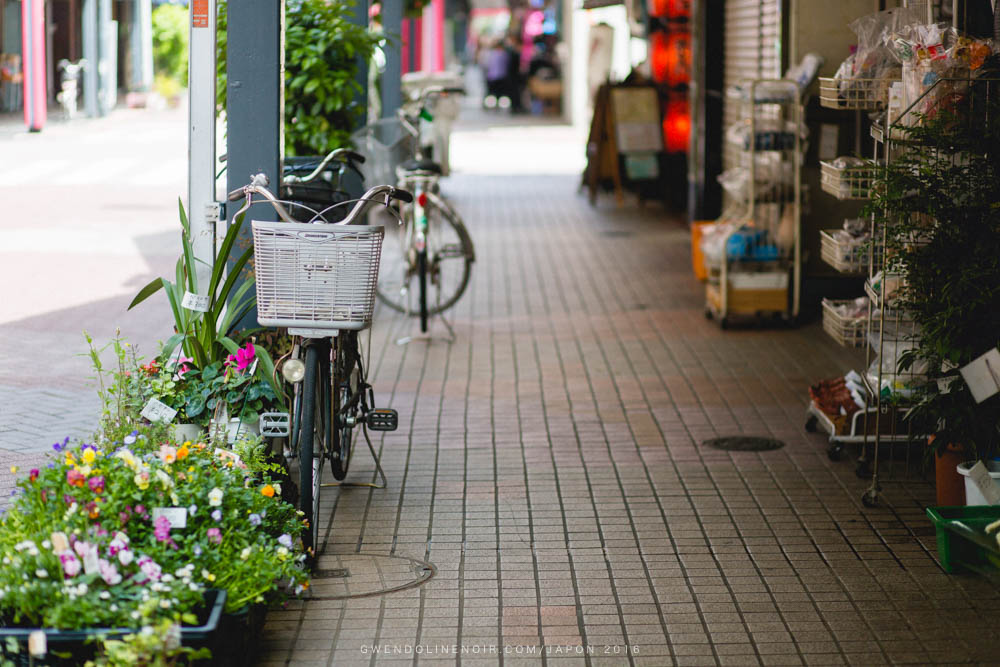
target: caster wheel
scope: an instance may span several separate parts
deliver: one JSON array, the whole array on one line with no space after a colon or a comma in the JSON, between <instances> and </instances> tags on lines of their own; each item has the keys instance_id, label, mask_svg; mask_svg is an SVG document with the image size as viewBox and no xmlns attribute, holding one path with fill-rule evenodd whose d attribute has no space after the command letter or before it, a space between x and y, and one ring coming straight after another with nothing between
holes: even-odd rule
<instances>
[{"instance_id":1,"label":"caster wheel","mask_svg":"<svg viewBox=\"0 0 1000 667\"><path fill-rule=\"evenodd\" d=\"M827 455L830 460L835 462L841 460L843 448L839 445L831 445L827 450Z\"/></svg>"},{"instance_id":2,"label":"caster wheel","mask_svg":"<svg viewBox=\"0 0 1000 667\"><path fill-rule=\"evenodd\" d=\"M720 320L720 329L725 330L729 328L729 322L728 318L724 317Z\"/></svg>"},{"instance_id":3,"label":"caster wheel","mask_svg":"<svg viewBox=\"0 0 1000 667\"><path fill-rule=\"evenodd\" d=\"M704 315L707 320L712 320L713 318L713 312L709 309L704 310Z\"/></svg>"},{"instance_id":4,"label":"caster wheel","mask_svg":"<svg viewBox=\"0 0 1000 667\"><path fill-rule=\"evenodd\" d=\"M877 491L873 489L869 489L861 496L861 500L864 506L868 508L873 508L878 506L879 502L878 498Z\"/></svg>"},{"instance_id":5,"label":"caster wheel","mask_svg":"<svg viewBox=\"0 0 1000 667\"><path fill-rule=\"evenodd\" d=\"M855 470L856 476L862 479L869 479L871 475L870 467L867 461L859 461L857 465Z\"/></svg>"},{"instance_id":6,"label":"caster wheel","mask_svg":"<svg viewBox=\"0 0 1000 667\"><path fill-rule=\"evenodd\" d=\"M808 418L804 426L805 430L810 433L814 433L817 432L818 418L814 415Z\"/></svg>"}]
</instances>

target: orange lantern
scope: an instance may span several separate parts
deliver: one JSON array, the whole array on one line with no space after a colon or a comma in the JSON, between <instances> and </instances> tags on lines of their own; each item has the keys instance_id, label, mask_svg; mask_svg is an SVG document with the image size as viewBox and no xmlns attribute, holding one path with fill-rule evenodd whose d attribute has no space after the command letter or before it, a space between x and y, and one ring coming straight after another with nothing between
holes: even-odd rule
<instances>
[{"instance_id":1,"label":"orange lantern","mask_svg":"<svg viewBox=\"0 0 1000 667\"><path fill-rule=\"evenodd\" d=\"M688 100L684 99L670 100L666 106L662 124L665 150L672 153L687 152L690 138L691 123Z\"/></svg>"},{"instance_id":2,"label":"orange lantern","mask_svg":"<svg viewBox=\"0 0 1000 667\"><path fill-rule=\"evenodd\" d=\"M651 52L650 59L652 78L659 83L665 83L670 86L688 85L690 79L691 53L690 34L686 32L673 32L669 33L658 31L651 36Z\"/></svg>"},{"instance_id":3,"label":"orange lantern","mask_svg":"<svg viewBox=\"0 0 1000 667\"><path fill-rule=\"evenodd\" d=\"M666 4L668 5L668 17L672 19L688 19L691 15L691 0L667 0Z\"/></svg>"}]
</instances>

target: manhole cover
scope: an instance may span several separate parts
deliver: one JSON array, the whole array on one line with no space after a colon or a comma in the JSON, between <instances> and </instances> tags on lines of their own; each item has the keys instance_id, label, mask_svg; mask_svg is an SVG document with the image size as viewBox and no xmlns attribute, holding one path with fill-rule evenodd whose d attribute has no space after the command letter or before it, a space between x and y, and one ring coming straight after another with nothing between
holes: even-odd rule
<instances>
[{"instance_id":1,"label":"manhole cover","mask_svg":"<svg viewBox=\"0 0 1000 667\"><path fill-rule=\"evenodd\" d=\"M431 579L437 572L433 564L407 557L357 553L345 554L328 554L320 556L314 570L308 600L330 600L365 597L386 594L416 587Z\"/></svg>"},{"instance_id":2,"label":"manhole cover","mask_svg":"<svg viewBox=\"0 0 1000 667\"><path fill-rule=\"evenodd\" d=\"M778 440L771 438L744 436L733 436L731 437L724 437L707 440L704 444L720 449L730 451L766 451L778 449L784 447L784 443Z\"/></svg>"}]
</instances>

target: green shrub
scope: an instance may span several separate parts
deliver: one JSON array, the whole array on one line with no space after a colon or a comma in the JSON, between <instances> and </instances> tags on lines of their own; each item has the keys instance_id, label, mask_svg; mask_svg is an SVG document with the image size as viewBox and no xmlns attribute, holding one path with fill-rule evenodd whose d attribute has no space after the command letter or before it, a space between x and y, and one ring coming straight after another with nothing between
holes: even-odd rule
<instances>
[{"instance_id":1,"label":"green shrub","mask_svg":"<svg viewBox=\"0 0 1000 667\"><path fill-rule=\"evenodd\" d=\"M186 7L170 4L164 4L156 8L152 13L154 71L178 82L182 87L186 87L188 82L188 11Z\"/></svg>"},{"instance_id":2,"label":"green shrub","mask_svg":"<svg viewBox=\"0 0 1000 667\"><path fill-rule=\"evenodd\" d=\"M348 143L351 130L364 121L365 110L359 101L363 91L356 80L359 61L369 61L381 37L350 22L353 2L347 0L336 2L325 0L286 0L284 116L285 149L286 155L305 155L322 154ZM226 106L226 48L227 2L220 0L218 7L217 103L221 111Z\"/></svg>"}]
</instances>

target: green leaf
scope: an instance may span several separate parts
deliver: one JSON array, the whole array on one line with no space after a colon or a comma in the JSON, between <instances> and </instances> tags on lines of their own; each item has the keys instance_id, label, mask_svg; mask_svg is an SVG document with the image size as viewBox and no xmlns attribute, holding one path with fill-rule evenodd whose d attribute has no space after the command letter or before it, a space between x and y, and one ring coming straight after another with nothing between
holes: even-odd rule
<instances>
[{"instance_id":1,"label":"green leaf","mask_svg":"<svg viewBox=\"0 0 1000 667\"><path fill-rule=\"evenodd\" d=\"M163 280L160 278L155 278L138 292L126 310L130 310L142 302L163 287Z\"/></svg>"}]
</instances>

